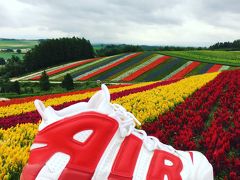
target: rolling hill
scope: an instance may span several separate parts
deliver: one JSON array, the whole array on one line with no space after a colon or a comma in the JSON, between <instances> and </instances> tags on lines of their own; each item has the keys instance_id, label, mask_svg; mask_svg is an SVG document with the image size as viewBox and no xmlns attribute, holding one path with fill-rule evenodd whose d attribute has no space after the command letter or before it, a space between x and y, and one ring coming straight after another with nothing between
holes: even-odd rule
<instances>
[{"instance_id":1,"label":"rolling hill","mask_svg":"<svg viewBox=\"0 0 240 180\"><path fill-rule=\"evenodd\" d=\"M64 76L69 73L75 81L94 81L99 80L109 82L140 82L162 80L166 80L177 79L205 73L216 72L231 69L236 69L240 66L232 66L227 63L221 62L223 64L216 64L215 62L220 63L217 61L211 61L211 59L206 60L206 59L194 58L196 60L190 60L190 58L183 58L175 56L164 55L157 52L145 51L147 52L128 53L111 56L78 61L57 66L46 69L47 74L50 76L50 80L55 81L59 81L63 80ZM17 80L39 80L42 70L23 77L13 79Z\"/></svg>"}]
</instances>

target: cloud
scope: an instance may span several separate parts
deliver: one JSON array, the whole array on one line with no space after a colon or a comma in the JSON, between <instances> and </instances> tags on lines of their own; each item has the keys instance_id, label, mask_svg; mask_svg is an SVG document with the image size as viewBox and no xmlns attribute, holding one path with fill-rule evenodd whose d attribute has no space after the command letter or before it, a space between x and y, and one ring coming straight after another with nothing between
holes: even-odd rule
<instances>
[{"instance_id":1,"label":"cloud","mask_svg":"<svg viewBox=\"0 0 240 180\"><path fill-rule=\"evenodd\" d=\"M240 18L239 10L240 4L238 0L224 0L220 1L214 0L200 0L196 1L190 0L147 0L72 0L43 0L39 1L31 0L9 0L0 2L0 12L1 24L0 32L1 36L16 38L52 38L66 36L82 36L90 40L95 43L121 43L165 45L184 45L207 46L218 41L230 41L239 38L240 34L239 30L240 26L238 22Z\"/></svg>"}]
</instances>

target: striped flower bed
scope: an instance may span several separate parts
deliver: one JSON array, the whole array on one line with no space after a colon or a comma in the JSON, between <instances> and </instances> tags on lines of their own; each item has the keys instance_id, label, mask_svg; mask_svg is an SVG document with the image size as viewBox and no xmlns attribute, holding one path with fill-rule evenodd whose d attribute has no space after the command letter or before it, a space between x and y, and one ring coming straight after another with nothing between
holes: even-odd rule
<instances>
[{"instance_id":1,"label":"striped flower bed","mask_svg":"<svg viewBox=\"0 0 240 180\"><path fill-rule=\"evenodd\" d=\"M125 71L126 69L134 67L138 65L138 63L147 58L153 55L152 54L151 52L145 52L123 63L119 64L119 65L105 71L89 79L90 80L110 80L112 76L114 76L120 73Z\"/></svg>"},{"instance_id":2,"label":"striped flower bed","mask_svg":"<svg viewBox=\"0 0 240 180\"><path fill-rule=\"evenodd\" d=\"M49 76L51 76L60 72L67 71L65 70L71 69L78 66L94 61L98 60L100 58L93 58L95 59L91 59L79 61L69 65L64 66L61 68L56 69L51 71L48 71L47 74ZM41 75L37 76L34 77L30 79L32 80L39 80L41 76Z\"/></svg>"},{"instance_id":3,"label":"striped flower bed","mask_svg":"<svg viewBox=\"0 0 240 180\"><path fill-rule=\"evenodd\" d=\"M19 114L15 115L11 115L11 113L6 114L5 113L6 117L0 118L0 127L4 128L8 128L17 124L26 123L36 123L39 121L40 117L34 107L33 108L35 109L29 108L29 110ZM112 100L119 98L123 96L126 96L133 93L140 92L155 88L159 86L161 86L173 83L177 81L178 80L171 80L173 81L168 81L149 83L145 83L141 85L124 87L117 87L113 89L109 89L112 94ZM80 102L84 102L89 100L89 97L91 97L95 91L85 91L85 93L81 96L77 94L73 94L69 96L64 96L48 100L53 102L52 103L47 101L46 99L45 104L54 104L53 107L58 110L73 104ZM21 105L24 109L24 106L29 106L29 103L24 103L20 104L16 104L16 106ZM80 96L78 98L80 99L74 98L77 96L76 95ZM6 110L6 108L11 109L11 107L5 107ZM33 102L29 102L32 104L33 106Z\"/></svg>"},{"instance_id":4,"label":"striped flower bed","mask_svg":"<svg viewBox=\"0 0 240 180\"><path fill-rule=\"evenodd\" d=\"M115 81L119 81L134 73L140 69L146 66L147 66L155 61L161 57L163 56L161 55L157 55L153 57L149 59L148 60L148 56L146 59L147 59L144 63L140 64L137 66L136 66L125 72L119 76L111 80Z\"/></svg>"},{"instance_id":5,"label":"striped flower bed","mask_svg":"<svg viewBox=\"0 0 240 180\"><path fill-rule=\"evenodd\" d=\"M126 56L130 54L120 54L122 55L113 56L110 58L106 59L103 61L101 61L95 64L84 68L78 71L77 71L74 73L72 75L74 79L75 80L79 79L77 78L84 74L88 73L92 71L96 71L95 70L100 68L104 66L106 66L110 63L114 62L120 59L125 57Z\"/></svg>"},{"instance_id":6,"label":"striped flower bed","mask_svg":"<svg viewBox=\"0 0 240 180\"><path fill-rule=\"evenodd\" d=\"M217 64L213 65L207 72L207 73L218 72L221 68L223 65Z\"/></svg>"},{"instance_id":7,"label":"striped flower bed","mask_svg":"<svg viewBox=\"0 0 240 180\"><path fill-rule=\"evenodd\" d=\"M77 94L82 94L88 92L94 92L100 89L99 87L95 88L91 88L86 90L81 90L70 92L61 93L53 94L44 95L38 96L34 96L21 98L17 98L11 99L7 101L0 101L0 110L2 106L7 106L15 104L20 104L29 102L33 102L36 98L37 99L44 101L47 101L49 99L58 98L63 96L67 96ZM118 85L109 85L108 88L111 89L123 88L124 87L131 86L131 84L122 84ZM147 85L146 83L142 83L142 85Z\"/></svg>"},{"instance_id":8,"label":"striped flower bed","mask_svg":"<svg viewBox=\"0 0 240 180\"><path fill-rule=\"evenodd\" d=\"M141 68L134 73L122 79L124 81L129 81L133 80L142 74L152 69L158 65L164 62L170 58L169 56L164 56L160 58L159 58L153 62L149 64L148 65Z\"/></svg>"},{"instance_id":9,"label":"striped flower bed","mask_svg":"<svg viewBox=\"0 0 240 180\"><path fill-rule=\"evenodd\" d=\"M231 66L224 65L220 68L219 72L220 71L228 70L230 67Z\"/></svg>"},{"instance_id":10,"label":"striped flower bed","mask_svg":"<svg viewBox=\"0 0 240 180\"><path fill-rule=\"evenodd\" d=\"M166 76L161 80L166 80L171 78L173 76L181 71L191 64L193 61L189 61L177 69Z\"/></svg>"},{"instance_id":11,"label":"striped flower bed","mask_svg":"<svg viewBox=\"0 0 240 180\"><path fill-rule=\"evenodd\" d=\"M123 58L117 60L106 65L88 72L76 78L78 80L88 80L90 78L110 69L117 66L118 65L127 61L137 56L142 53L136 53L128 55Z\"/></svg>"},{"instance_id":12,"label":"striped flower bed","mask_svg":"<svg viewBox=\"0 0 240 180\"><path fill-rule=\"evenodd\" d=\"M170 79L175 79L182 78L191 71L202 63L198 62L193 62L187 66L179 72L171 77Z\"/></svg>"},{"instance_id":13,"label":"striped flower bed","mask_svg":"<svg viewBox=\"0 0 240 180\"><path fill-rule=\"evenodd\" d=\"M134 66L134 67L132 66L130 66L126 68L122 71L113 75L112 76L108 78L108 80L112 80L117 77L120 76L126 72L131 70L133 68L136 66L140 65L140 64L144 63L150 59L158 55L159 54L152 54L149 56L150 55L143 57L143 59L138 61ZM142 56L137 56L139 57L135 57L138 58Z\"/></svg>"},{"instance_id":14,"label":"striped flower bed","mask_svg":"<svg viewBox=\"0 0 240 180\"><path fill-rule=\"evenodd\" d=\"M200 74L207 73L208 70L212 67L213 67L214 64L208 63L202 67L198 72Z\"/></svg>"},{"instance_id":15,"label":"striped flower bed","mask_svg":"<svg viewBox=\"0 0 240 180\"><path fill-rule=\"evenodd\" d=\"M65 75L69 73L69 74L73 74L85 68L88 68L89 67L97 64L107 60L113 57L114 56L111 56L107 57L101 58L95 61L91 62L88 63L74 68L64 72L59 73L54 75L49 78L51 80L55 80L61 77L64 77Z\"/></svg>"},{"instance_id":16,"label":"striped flower bed","mask_svg":"<svg viewBox=\"0 0 240 180\"><path fill-rule=\"evenodd\" d=\"M53 95L46 96L46 98L42 97L38 98L44 100L45 98L45 105L48 106L53 106L68 102L81 100L84 99L91 97L95 91L89 90L91 91L85 90L81 91L78 91L65 94ZM14 101L13 99L14 103L9 105L6 101L7 105L0 106L0 118L4 118L13 115L17 115L21 114L35 110L32 97L30 97L30 100L25 98L24 99L20 99L19 103L16 102L19 100ZM132 85L120 87L119 88L117 87L113 89L110 89L110 93L111 91L112 93L121 91L129 89L136 88L149 85L149 84L153 84L155 82L148 82L144 83L140 83ZM26 99L26 102L23 100Z\"/></svg>"},{"instance_id":17,"label":"striped flower bed","mask_svg":"<svg viewBox=\"0 0 240 180\"><path fill-rule=\"evenodd\" d=\"M130 86L115 88L117 89L111 89L111 96L114 103L119 103L129 110L142 122L151 121L157 118L159 114L163 114L173 108L178 104L182 102L194 92L216 77L218 73L213 73L204 75L194 76L177 81L170 81L138 84ZM10 105L2 108L9 108L9 113L12 111L18 111L18 113L14 116L19 123L28 122L28 118L33 117L37 119L34 123L23 124L12 127L5 130L0 129L0 135L1 139L0 144L0 166L1 164L0 173L1 179L18 179L20 175L22 168L26 163L28 158L29 150L31 144L37 131L37 124L33 124L38 122L39 116L35 117L33 109L28 116L24 117L23 114L27 114L23 112L24 108L29 108L29 104L25 103L21 103L14 107ZM75 95L49 99L45 101L45 105L52 105L58 109L69 105L77 100L86 101L94 92L86 93ZM4 123L12 123L13 119L10 121ZM26 106L22 109L18 109L22 106Z\"/></svg>"},{"instance_id":18,"label":"striped flower bed","mask_svg":"<svg viewBox=\"0 0 240 180\"><path fill-rule=\"evenodd\" d=\"M178 106L173 110L157 118L159 119L152 123L146 123L143 127L148 133L160 139L164 143L172 142L172 145L178 149L188 150L191 149L197 149L203 152L207 157L213 166L213 168L215 175L215 179L232 179L236 180L240 178L240 173L239 168L240 156L239 152L240 144L239 138L240 134L239 127L240 129L240 93L239 89L240 85L240 71L235 71L223 72L216 78L200 89L190 97L185 100L185 102Z\"/></svg>"},{"instance_id":19,"label":"striped flower bed","mask_svg":"<svg viewBox=\"0 0 240 180\"><path fill-rule=\"evenodd\" d=\"M159 65L152 69L152 70L145 73L135 79L135 81L146 81L157 80L161 79L179 67L187 61L177 58L175 58L171 57L170 59Z\"/></svg>"}]
</instances>

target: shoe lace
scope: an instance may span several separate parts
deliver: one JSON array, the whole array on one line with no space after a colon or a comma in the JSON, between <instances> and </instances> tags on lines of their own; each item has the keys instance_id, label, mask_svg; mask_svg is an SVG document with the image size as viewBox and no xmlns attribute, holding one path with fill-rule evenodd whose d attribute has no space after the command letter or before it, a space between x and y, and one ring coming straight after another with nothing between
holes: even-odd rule
<instances>
[{"instance_id":1,"label":"shoe lace","mask_svg":"<svg viewBox=\"0 0 240 180\"><path fill-rule=\"evenodd\" d=\"M133 133L137 134L137 135L143 139L143 143L145 146L149 151L153 151L155 149L159 149L169 151L175 151L175 150L172 146L168 145L165 144L161 142L155 137L151 136L147 136L147 134L144 130L136 129L135 127L137 123L140 127L141 124L134 115L126 110L125 108L118 104L111 104L117 117L120 118L120 122L119 124L121 137L125 137L128 136Z\"/></svg>"}]
</instances>

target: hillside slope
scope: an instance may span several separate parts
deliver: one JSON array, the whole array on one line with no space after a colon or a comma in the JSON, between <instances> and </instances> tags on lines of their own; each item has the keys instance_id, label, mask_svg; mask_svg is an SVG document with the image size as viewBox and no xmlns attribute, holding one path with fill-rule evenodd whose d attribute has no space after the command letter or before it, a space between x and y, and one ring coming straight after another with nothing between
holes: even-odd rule
<instances>
[{"instance_id":1,"label":"hillside slope","mask_svg":"<svg viewBox=\"0 0 240 180\"><path fill-rule=\"evenodd\" d=\"M120 54L113 56L83 60L78 61L46 69L47 74L50 76L50 80L55 81L59 81L63 80L64 76L69 73L75 81L94 81L98 80L110 82L140 82L160 80L178 79L195 75L226 70L240 68L237 66L232 66L220 64L215 64L212 60L202 62L202 59L193 60L185 59L177 57L162 55L155 52L139 52L135 53ZM29 75L16 79L18 80L39 80L42 71L40 71Z\"/></svg>"}]
</instances>

